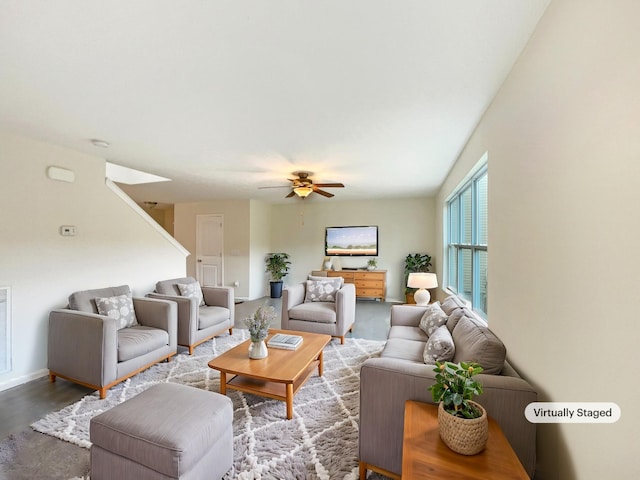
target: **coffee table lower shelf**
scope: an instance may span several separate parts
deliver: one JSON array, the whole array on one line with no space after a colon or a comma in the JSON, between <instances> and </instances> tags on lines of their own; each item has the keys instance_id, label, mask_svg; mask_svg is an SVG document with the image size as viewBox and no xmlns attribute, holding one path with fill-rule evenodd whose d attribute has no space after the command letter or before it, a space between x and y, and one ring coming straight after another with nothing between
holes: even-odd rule
<instances>
[{"instance_id":1,"label":"coffee table lower shelf","mask_svg":"<svg viewBox=\"0 0 640 480\"><path fill-rule=\"evenodd\" d=\"M269 381L238 375L234 375L228 380L226 380L227 375L221 371L221 393L226 394L226 389L230 389L265 397L271 398L289 403L289 390L291 390L291 403L293 400L293 396L300 389L321 363L317 360L312 362L302 375L293 383L282 383Z\"/></svg>"}]
</instances>

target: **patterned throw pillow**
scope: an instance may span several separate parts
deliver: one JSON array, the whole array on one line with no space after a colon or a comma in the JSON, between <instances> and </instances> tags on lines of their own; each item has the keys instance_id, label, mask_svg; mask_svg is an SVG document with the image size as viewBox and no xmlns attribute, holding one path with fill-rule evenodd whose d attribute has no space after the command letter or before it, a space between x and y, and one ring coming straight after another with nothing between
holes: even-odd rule
<instances>
[{"instance_id":1,"label":"patterned throw pillow","mask_svg":"<svg viewBox=\"0 0 640 480\"><path fill-rule=\"evenodd\" d=\"M429 336L439 327L446 324L448 318L440 306L439 302L437 302L428 306L420 321L419 328L421 329Z\"/></svg>"},{"instance_id":2,"label":"patterned throw pillow","mask_svg":"<svg viewBox=\"0 0 640 480\"><path fill-rule=\"evenodd\" d=\"M335 302L335 297L341 286L340 279L337 278L333 279L329 279L316 281L312 280L307 280L306 287L305 303L314 302Z\"/></svg>"},{"instance_id":3,"label":"patterned throw pillow","mask_svg":"<svg viewBox=\"0 0 640 480\"><path fill-rule=\"evenodd\" d=\"M95 299L96 304L99 314L108 316L116 320L117 330L138 325L131 296L124 294L118 296L103 298L99 297Z\"/></svg>"},{"instance_id":4,"label":"patterned throw pillow","mask_svg":"<svg viewBox=\"0 0 640 480\"><path fill-rule=\"evenodd\" d=\"M198 301L198 306L204 306L205 304L202 291L201 286L197 280L196 282L185 284L179 283L177 284L182 296L192 298L196 298Z\"/></svg>"},{"instance_id":5,"label":"patterned throw pillow","mask_svg":"<svg viewBox=\"0 0 640 480\"><path fill-rule=\"evenodd\" d=\"M425 364L434 364L437 362L451 361L455 354L455 345L451 334L446 326L443 325L435 330L429 338L426 345L423 353L423 357Z\"/></svg>"}]
</instances>

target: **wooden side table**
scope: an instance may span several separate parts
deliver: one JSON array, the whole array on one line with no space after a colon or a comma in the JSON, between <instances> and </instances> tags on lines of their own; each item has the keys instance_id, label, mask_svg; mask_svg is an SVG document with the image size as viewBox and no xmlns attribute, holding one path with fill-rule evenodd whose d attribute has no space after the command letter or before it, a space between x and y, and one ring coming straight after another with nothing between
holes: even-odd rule
<instances>
[{"instance_id":1,"label":"wooden side table","mask_svg":"<svg viewBox=\"0 0 640 480\"><path fill-rule=\"evenodd\" d=\"M402 470L402 479L412 480L431 479L476 479L480 480L493 479L526 480L530 479L496 421L489 417L489 433L487 445L484 451L477 455L469 456L458 454L449 449L440 439L437 419L438 411L437 406L414 401L407 401L405 407Z\"/></svg>"}]
</instances>

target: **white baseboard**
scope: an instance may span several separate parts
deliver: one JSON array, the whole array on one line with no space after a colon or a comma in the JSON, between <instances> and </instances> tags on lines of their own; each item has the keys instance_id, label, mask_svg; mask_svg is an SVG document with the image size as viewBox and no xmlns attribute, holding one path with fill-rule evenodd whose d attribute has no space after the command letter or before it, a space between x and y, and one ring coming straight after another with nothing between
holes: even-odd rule
<instances>
[{"instance_id":1,"label":"white baseboard","mask_svg":"<svg viewBox=\"0 0 640 480\"><path fill-rule=\"evenodd\" d=\"M0 384L0 391L2 391L24 384L36 379L46 376L48 376L49 372L47 369L42 369L35 372L17 378L11 379L7 381Z\"/></svg>"}]
</instances>

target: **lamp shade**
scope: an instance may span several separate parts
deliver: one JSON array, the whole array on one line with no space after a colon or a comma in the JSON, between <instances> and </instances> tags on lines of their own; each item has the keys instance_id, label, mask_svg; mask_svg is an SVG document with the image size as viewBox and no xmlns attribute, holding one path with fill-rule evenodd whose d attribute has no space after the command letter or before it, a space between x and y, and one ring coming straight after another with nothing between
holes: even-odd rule
<instances>
[{"instance_id":1,"label":"lamp shade","mask_svg":"<svg viewBox=\"0 0 640 480\"><path fill-rule=\"evenodd\" d=\"M306 197L313 192L313 188L306 186L298 186L300 187L296 187L293 189L296 194L300 197L304 198Z\"/></svg>"},{"instance_id":2,"label":"lamp shade","mask_svg":"<svg viewBox=\"0 0 640 480\"><path fill-rule=\"evenodd\" d=\"M408 279L407 286L411 288L427 289L434 288L438 286L437 277L435 273L410 273Z\"/></svg>"}]
</instances>

